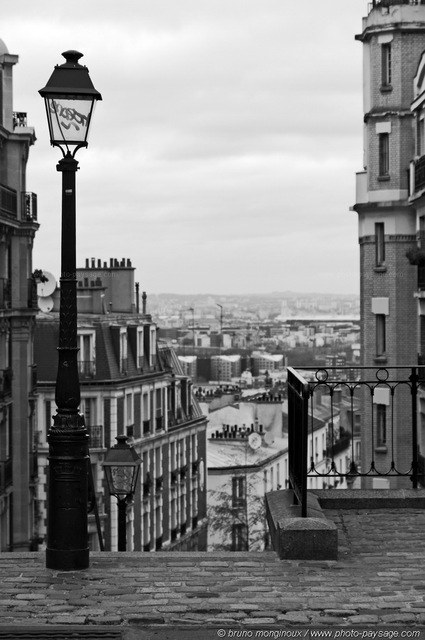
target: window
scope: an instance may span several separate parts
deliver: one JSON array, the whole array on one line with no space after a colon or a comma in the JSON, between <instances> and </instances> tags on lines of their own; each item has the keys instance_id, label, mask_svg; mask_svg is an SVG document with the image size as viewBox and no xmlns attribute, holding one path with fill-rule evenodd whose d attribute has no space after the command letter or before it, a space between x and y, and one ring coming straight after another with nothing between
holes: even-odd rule
<instances>
[{"instance_id":1,"label":"window","mask_svg":"<svg viewBox=\"0 0 425 640\"><path fill-rule=\"evenodd\" d=\"M381 79L381 83L383 87L387 87L391 85L392 75L392 62L391 47L391 43L385 43L381 45L381 70L382 74Z\"/></svg>"},{"instance_id":2,"label":"window","mask_svg":"<svg viewBox=\"0 0 425 640\"><path fill-rule=\"evenodd\" d=\"M120 331L120 373L125 374L127 373L127 365L127 332L125 328Z\"/></svg>"},{"instance_id":3,"label":"window","mask_svg":"<svg viewBox=\"0 0 425 640\"><path fill-rule=\"evenodd\" d=\"M78 348L79 350L77 356L79 373L81 377L93 377L95 373L95 336L94 332L84 332L78 334Z\"/></svg>"},{"instance_id":4,"label":"window","mask_svg":"<svg viewBox=\"0 0 425 640\"><path fill-rule=\"evenodd\" d=\"M424 140L425 126L425 122L424 117L420 117L417 121L417 154L418 156L422 156L424 152Z\"/></svg>"},{"instance_id":5,"label":"window","mask_svg":"<svg viewBox=\"0 0 425 640\"><path fill-rule=\"evenodd\" d=\"M384 223L380 222L381 223L375 223L375 266L382 266L385 261L385 232Z\"/></svg>"},{"instance_id":6,"label":"window","mask_svg":"<svg viewBox=\"0 0 425 640\"><path fill-rule=\"evenodd\" d=\"M143 367L144 345L144 338L143 327L138 327L137 330L137 357L138 367L141 368Z\"/></svg>"},{"instance_id":7,"label":"window","mask_svg":"<svg viewBox=\"0 0 425 640\"><path fill-rule=\"evenodd\" d=\"M385 177L389 176L389 133L379 133L379 177Z\"/></svg>"},{"instance_id":8,"label":"window","mask_svg":"<svg viewBox=\"0 0 425 640\"><path fill-rule=\"evenodd\" d=\"M386 427L387 409L386 405L382 404L377 404L376 407L377 434L377 442L378 446L386 446L387 442L387 429Z\"/></svg>"},{"instance_id":9,"label":"window","mask_svg":"<svg viewBox=\"0 0 425 640\"><path fill-rule=\"evenodd\" d=\"M130 393L126 395L126 404L125 402L126 410L126 426L133 425L134 420L133 419L133 395Z\"/></svg>"},{"instance_id":10,"label":"window","mask_svg":"<svg viewBox=\"0 0 425 640\"><path fill-rule=\"evenodd\" d=\"M81 400L80 413L84 416L85 424L87 427L97 423L97 401L96 397L86 397Z\"/></svg>"},{"instance_id":11,"label":"window","mask_svg":"<svg viewBox=\"0 0 425 640\"><path fill-rule=\"evenodd\" d=\"M242 551L247 550L247 528L246 524L242 523L236 523L232 525L232 551Z\"/></svg>"},{"instance_id":12,"label":"window","mask_svg":"<svg viewBox=\"0 0 425 640\"><path fill-rule=\"evenodd\" d=\"M386 316L383 314L376 314L375 319L376 317L376 353L377 357L386 355Z\"/></svg>"},{"instance_id":13,"label":"window","mask_svg":"<svg viewBox=\"0 0 425 640\"><path fill-rule=\"evenodd\" d=\"M246 484L245 480L246 480L244 476L240 476L232 478L232 507L236 508L245 506L246 498Z\"/></svg>"}]
</instances>

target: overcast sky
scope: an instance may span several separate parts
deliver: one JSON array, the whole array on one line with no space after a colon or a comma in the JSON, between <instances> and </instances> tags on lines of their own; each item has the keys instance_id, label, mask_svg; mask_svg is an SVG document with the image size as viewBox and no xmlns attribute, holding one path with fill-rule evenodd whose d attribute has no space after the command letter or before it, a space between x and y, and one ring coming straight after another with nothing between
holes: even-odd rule
<instances>
[{"instance_id":1,"label":"overcast sky","mask_svg":"<svg viewBox=\"0 0 425 640\"><path fill-rule=\"evenodd\" d=\"M77 175L77 266L84 266L85 258L131 258L141 289L151 293L254 293L278 291L357 293L359 288L359 257L356 213L349 210L355 201L355 171L362 171L362 45L354 40L367 10L367 0L121 0L75 0L71 2L22 0L3 5L0 34L10 53L20 55L14 70L14 110L28 112L28 125L35 127L37 140L31 150L27 174L27 190L37 193L40 228L35 241L34 266L60 276L60 230L61 176L55 169L61 150L50 147L43 101L37 91L45 85L55 65L64 62L61 52L77 48L103 101L97 104L88 148L77 152L80 169Z\"/></svg>"}]
</instances>

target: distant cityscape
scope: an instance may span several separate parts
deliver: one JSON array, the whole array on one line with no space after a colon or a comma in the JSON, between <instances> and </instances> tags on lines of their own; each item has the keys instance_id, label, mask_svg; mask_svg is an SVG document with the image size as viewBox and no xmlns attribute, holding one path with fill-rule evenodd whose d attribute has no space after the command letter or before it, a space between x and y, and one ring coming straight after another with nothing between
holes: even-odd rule
<instances>
[{"instance_id":1,"label":"distant cityscape","mask_svg":"<svg viewBox=\"0 0 425 640\"><path fill-rule=\"evenodd\" d=\"M319 366L331 366L337 362L339 366L358 363L360 358L359 298L354 295L326 295L285 292L266 295L239 295L226 296L198 295L194 296L170 294L149 295L149 307L159 329L158 334L160 339L176 350L184 370L196 383L229 383L246 385L251 375L255 382L250 384L264 384L264 374L271 380L282 377L288 364L299 366L313 363Z\"/></svg>"}]
</instances>

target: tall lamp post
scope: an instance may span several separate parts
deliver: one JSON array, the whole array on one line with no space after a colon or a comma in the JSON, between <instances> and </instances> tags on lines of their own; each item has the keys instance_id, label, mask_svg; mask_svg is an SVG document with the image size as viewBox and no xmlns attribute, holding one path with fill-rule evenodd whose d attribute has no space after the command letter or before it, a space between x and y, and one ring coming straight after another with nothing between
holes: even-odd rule
<instances>
[{"instance_id":1,"label":"tall lamp post","mask_svg":"<svg viewBox=\"0 0 425 640\"><path fill-rule=\"evenodd\" d=\"M107 451L103 465L108 486L109 494L117 498L118 506L118 551L126 551L126 520L127 502L134 495L140 468L141 460L134 449L128 444L126 435L120 435L116 437L117 444Z\"/></svg>"},{"instance_id":2,"label":"tall lamp post","mask_svg":"<svg viewBox=\"0 0 425 640\"><path fill-rule=\"evenodd\" d=\"M46 86L39 91L45 102L51 144L60 148L63 155L57 166L57 170L62 173L62 226L58 366L55 393L57 410L48 434L49 452L49 463L46 566L52 569L66 570L87 569L89 564L87 503L88 499L88 436L83 417L79 414L80 394L77 359L76 248L76 214L75 175L79 165L74 156L77 150L88 145L87 141L95 103L102 98L91 82L87 68L79 64L82 53L71 50L63 53L66 63L56 66Z\"/></svg>"}]
</instances>

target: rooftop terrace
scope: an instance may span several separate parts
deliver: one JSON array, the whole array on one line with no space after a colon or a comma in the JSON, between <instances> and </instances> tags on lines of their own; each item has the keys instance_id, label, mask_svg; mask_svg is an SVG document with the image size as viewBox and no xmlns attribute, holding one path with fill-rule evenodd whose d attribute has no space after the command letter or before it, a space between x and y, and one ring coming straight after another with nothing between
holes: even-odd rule
<instances>
[{"instance_id":1,"label":"rooftop terrace","mask_svg":"<svg viewBox=\"0 0 425 640\"><path fill-rule=\"evenodd\" d=\"M144 638L203 638L232 637L229 632L239 630L285 630L303 627L307 629L343 627L347 629L395 625L399 630L425 628L425 546L424 542L425 510L416 508L396 509L327 510L326 514L338 527L339 553L337 561L278 560L275 552L255 553L92 553L90 569L78 572L59 572L46 569L42 553L0 553L0 638L62 638L121 638L125 640Z\"/></svg>"}]
</instances>

